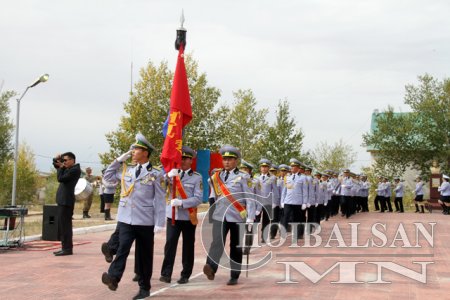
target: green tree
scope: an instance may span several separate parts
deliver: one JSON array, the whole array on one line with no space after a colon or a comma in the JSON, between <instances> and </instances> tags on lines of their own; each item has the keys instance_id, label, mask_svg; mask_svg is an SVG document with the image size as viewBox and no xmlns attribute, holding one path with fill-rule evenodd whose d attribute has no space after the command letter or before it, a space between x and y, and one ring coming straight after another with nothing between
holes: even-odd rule
<instances>
[{"instance_id":1,"label":"green tree","mask_svg":"<svg viewBox=\"0 0 450 300\"><path fill-rule=\"evenodd\" d=\"M1 93L0 98L0 166L4 165L12 156L12 148L11 141L13 129L14 127L9 118L10 109L8 103L9 99L10 99L16 95L16 93L12 91L8 91Z\"/></svg>"},{"instance_id":2,"label":"green tree","mask_svg":"<svg viewBox=\"0 0 450 300\"><path fill-rule=\"evenodd\" d=\"M400 175L409 167L420 171L423 175L427 175L433 160L438 161L443 171L449 172L450 144L450 79L438 80L426 74L418 77L418 85L407 85L405 89L405 104L409 105L412 111L408 113L394 113L393 108L389 107L382 113L376 116L377 127L374 131L363 135L364 146L369 146L376 150L376 169L385 171L390 175Z\"/></svg>"},{"instance_id":3,"label":"green tree","mask_svg":"<svg viewBox=\"0 0 450 300\"><path fill-rule=\"evenodd\" d=\"M134 137L137 132L141 132L156 147L159 154L163 146L162 126L167 117L169 109L171 91L172 87L173 72L169 70L167 62L162 62L157 66L150 61L146 67L140 70L140 79L135 85L135 91L124 105L125 115L121 117L118 129L105 135L110 146L110 151L99 155L105 165L109 163L120 154L127 151L134 141ZM198 63L188 54L185 59L193 115L193 119L185 129L184 143L195 149L217 147L219 138L214 132L220 127L223 108L216 108L221 92L216 88L209 85L207 81L206 74L198 72ZM151 162L159 165L159 155L155 155L151 155Z\"/></svg>"},{"instance_id":4,"label":"green tree","mask_svg":"<svg viewBox=\"0 0 450 300\"><path fill-rule=\"evenodd\" d=\"M30 147L24 143L19 148L17 169L16 204L19 205L32 203L35 199L39 181L39 175L36 167L34 154ZM13 160L9 160L2 168L1 173L5 175L0 177L0 184L1 188L0 193L1 204L4 205L10 203L11 199L13 170Z\"/></svg>"},{"instance_id":5,"label":"green tree","mask_svg":"<svg viewBox=\"0 0 450 300\"><path fill-rule=\"evenodd\" d=\"M267 137L268 125L266 118L268 111L267 109L256 109L257 102L251 90L239 90L233 93L235 99L232 106L227 113L223 130L227 133L223 135L223 144L230 144L239 148L244 159L251 162L256 162L263 156L267 155L262 146Z\"/></svg>"},{"instance_id":6,"label":"green tree","mask_svg":"<svg viewBox=\"0 0 450 300\"><path fill-rule=\"evenodd\" d=\"M342 139L330 146L327 142L320 142L312 152L312 156L315 162L315 167L322 171L326 169L338 170L348 168L355 162L357 153L353 149L350 145L345 144Z\"/></svg>"},{"instance_id":7,"label":"green tree","mask_svg":"<svg viewBox=\"0 0 450 300\"><path fill-rule=\"evenodd\" d=\"M290 158L304 159L306 154L302 155L301 151L303 144L304 135L301 129L297 128L295 119L290 116L290 111L289 102L286 100L280 100L276 112L276 120L274 124L268 128L267 136L264 139L262 143L263 152L261 148L262 156L268 156L274 163L283 164L281 163L288 164Z\"/></svg>"}]
</instances>

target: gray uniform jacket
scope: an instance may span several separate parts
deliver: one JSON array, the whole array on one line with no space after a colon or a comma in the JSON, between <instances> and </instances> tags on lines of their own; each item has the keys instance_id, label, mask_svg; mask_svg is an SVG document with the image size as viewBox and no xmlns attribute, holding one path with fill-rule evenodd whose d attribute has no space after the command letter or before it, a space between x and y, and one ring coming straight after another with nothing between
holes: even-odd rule
<instances>
[{"instance_id":1,"label":"gray uniform jacket","mask_svg":"<svg viewBox=\"0 0 450 300\"><path fill-rule=\"evenodd\" d=\"M190 220L189 216L189 212L188 208L195 208L202 203L203 190L202 185L202 177L199 173L189 170L183 177L181 180L182 185L187 196L187 199L183 199L181 207L176 208L175 213L175 220ZM172 207L169 201L166 206L166 217L172 219ZM172 179L170 179L170 183L168 186L169 198L172 199ZM180 195L176 195L178 199L182 199Z\"/></svg>"},{"instance_id":2,"label":"gray uniform jacket","mask_svg":"<svg viewBox=\"0 0 450 300\"><path fill-rule=\"evenodd\" d=\"M392 193L391 192L391 184L390 182L386 182L385 185L386 186L385 193L385 197L389 197L390 198Z\"/></svg>"},{"instance_id":3,"label":"gray uniform jacket","mask_svg":"<svg viewBox=\"0 0 450 300\"><path fill-rule=\"evenodd\" d=\"M327 196L326 200L325 204L326 203L330 200L331 200L332 194L333 196L334 186L334 182L332 180L328 180L327 183Z\"/></svg>"},{"instance_id":4,"label":"gray uniform jacket","mask_svg":"<svg viewBox=\"0 0 450 300\"><path fill-rule=\"evenodd\" d=\"M370 184L368 181L361 181L360 193L361 197L368 197L369 194Z\"/></svg>"},{"instance_id":5,"label":"gray uniform jacket","mask_svg":"<svg viewBox=\"0 0 450 300\"><path fill-rule=\"evenodd\" d=\"M377 186L376 193L377 191L377 196L383 196L384 198L384 188L385 190L384 184L383 182L379 182Z\"/></svg>"},{"instance_id":6,"label":"gray uniform jacket","mask_svg":"<svg viewBox=\"0 0 450 300\"><path fill-rule=\"evenodd\" d=\"M138 177L135 176L137 166L127 166L124 176L124 181L125 189L128 190L133 183L134 185L132 192L127 196L121 196L119 204L117 220L124 223L132 225L158 226L163 227L165 223L165 195L162 187L163 181L162 172L154 168L148 163L147 168L142 168ZM105 181L121 181L123 168L121 164L115 159L105 171L104 176Z\"/></svg>"},{"instance_id":7,"label":"gray uniform jacket","mask_svg":"<svg viewBox=\"0 0 450 300\"><path fill-rule=\"evenodd\" d=\"M399 182L394 189L395 194L395 198L396 197L398 198L403 197L404 193L404 188L403 183Z\"/></svg>"},{"instance_id":8,"label":"gray uniform jacket","mask_svg":"<svg viewBox=\"0 0 450 300\"><path fill-rule=\"evenodd\" d=\"M423 195L424 193L423 188L424 184L421 180L420 182L417 182L416 185L415 191L415 195Z\"/></svg>"},{"instance_id":9,"label":"gray uniform jacket","mask_svg":"<svg viewBox=\"0 0 450 300\"><path fill-rule=\"evenodd\" d=\"M438 190L442 196L450 196L450 183L445 181L443 181L441 185L438 189Z\"/></svg>"},{"instance_id":10,"label":"gray uniform jacket","mask_svg":"<svg viewBox=\"0 0 450 300\"><path fill-rule=\"evenodd\" d=\"M318 180L318 185L316 203L321 204L325 204L328 200L328 194L327 187L328 183L325 181L319 182Z\"/></svg>"},{"instance_id":11,"label":"gray uniform jacket","mask_svg":"<svg viewBox=\"0 0 450 300\"><path fill-rule=\"evenodd\" d=\"M277 184L277 177L269 174L264 175L260 175L257 179L257 184L256 186L257 190L257 194L261 196L261 202L268 202L266 203L261 203L265 206L280 206L280 199L279 190ZM257 211L261 204L257 202ZM263 200L268 199L265 201Z\"/></svg>"},{"instance_id":12,"label":"gray uniform jacket","mask_svg":"<svg viewBox=\"0 0 450 300\"><path fill-rule=\"evenodd\" d=\"M344 177L342 180L342 189L341 191L343 196L352 196L352 192L351 192L353 185L353 181L351 177Z\"/></svg>"},{"instance_id":13,"label":"gray uniform jacket","mask_svg":"<svg viewBox=\"0 0 450 300\"><path fill-rule=\"evenodd\" d=\"M303 198L307 198L307 193L308 191L306 187L306 177L302 174L298 173L296 174L292 174L287 177L285 186L284 186L282 195L281 202L285 204L296 205L301 205L305 203Z\"/></svg>"},{"instance_id":14,"label":"gray uniform jacket","mask_svg":"<svg viewBox=\"0 0 450 300\"><path fill-rule=\"evenodd\" d=\"M252 185L252 180L248 174L240 171L237 168L231 171L226 181L225 180L226 174L225 170L220 171L220 178L234 198L246 209L248 219L254 220L255 216L255 208L254 194L251 189ZM212 188L210 197L214 197L216 206L213 215L213 219L217 221L238 222L245 222L246 220L241 217L239 212L224 195L217 196L214 191Z\"/></svg>"},{"instance_id":15,"label":"gray uniform jacket","mask_svg":"<svg viewBox=\"0 0 450 300\"><path fill-rule=\"evenodd\" d=\"M320 204L323 204L323 202L321 203L319 197L321 197L319 190L320 181L316 178L311 178L311 190L309 194L311 196L309 197L310 203L311 205Z\"/></svg>"}]
</instances>

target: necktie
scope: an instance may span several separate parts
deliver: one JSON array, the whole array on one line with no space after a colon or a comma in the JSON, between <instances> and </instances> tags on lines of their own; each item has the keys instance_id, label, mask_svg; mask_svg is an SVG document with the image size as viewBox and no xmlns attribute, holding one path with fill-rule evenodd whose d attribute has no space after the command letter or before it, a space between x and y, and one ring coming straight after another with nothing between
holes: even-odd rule
<instances>
[{"instance_id":1,"label":"necktie","mask_svg":"<svg viewBox=\"0 0 450 300\"><path fill-rule=\"evenodd\" d=\"M182 173L180 179L184 179L183 178L185 174L185 171L182 171Z\"/></svg>"},{"instance_id":2,"label":"necktie","mask_svg":"<svg viewBox=\"0 0 450 300\"><path fill-rule=\"evenodd\" d=\"M226 182L228 178L229 174L229 171L226 171L225 181L224 179L225 183Z\"/></svg>"},{"instance_id":3,"label":"necktie","mask_svg":"<svg viewBox=\"0 0 450 300\"><path fill-rule=\"evenodd\" d=\"M295 178L295 174L294 174L292 179L294 180Z\"/></svg>"},{"instance_id":4,"label":"necktie","mask_svg":"<svg viewBox=\"0 0 450 300\"><path fill-rule=\"evenodd\" d=\"M265 180L265 176L264 174L262 180L264 181Z\"/></svg>"},{"instance_id":5,"label":"necktie","mask_svg":"<svg viewBox=\"0 0 450 300\"><path fill-rule=\"evenodd\" d=\"M142 165L139 165L138 169L136 171L135 176L136 178L140 175L142 167Z\"/></svg>"}]
</instances>

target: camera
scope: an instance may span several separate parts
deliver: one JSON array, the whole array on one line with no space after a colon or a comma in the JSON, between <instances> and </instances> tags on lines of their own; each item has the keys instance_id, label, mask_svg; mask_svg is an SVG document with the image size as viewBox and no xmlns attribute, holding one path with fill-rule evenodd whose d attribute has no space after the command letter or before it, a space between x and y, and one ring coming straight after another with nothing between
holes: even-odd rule
<instances>
[{"instance_id":1,"label":"camera","mask_svg":"<svg viewBox=\"0 0 450 300\"><path fill-rule=\"evenodd\" d=\"M55 165L59 163L63 163L64 161L64 159L60 156L53 158L53 164Z\"/></svg>"}]
</instances>

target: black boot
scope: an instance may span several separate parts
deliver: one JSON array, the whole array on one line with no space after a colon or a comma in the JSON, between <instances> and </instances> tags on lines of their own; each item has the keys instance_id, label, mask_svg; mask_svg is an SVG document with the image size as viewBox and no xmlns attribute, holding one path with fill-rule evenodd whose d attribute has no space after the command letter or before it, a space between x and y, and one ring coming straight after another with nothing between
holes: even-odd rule
<instances>
[{"instance_id":1,"label":"black boot","mask_svg":"<svg viewBox=\"0 0 450 300\"><path fill-rule=\"evenodd\" d=\"M91 218L91 217L88 213L87 211L83 211L83 219L87 218Z\"/></svg>"},{"instance_id":2,"label":"black boot","mask_svg":"<svg viewBox=\"0 0 450 300\"><path fill-rule=\"evenodd\" d=\"M110 209L105 209L105 220L114 220L111 218Z\"/></svg>"},{"instance_id":3,"label":"black boot","mask_svg":"<svg viewBox=\"0 0 450 300\"><path fill-rule=\"evenodd\" d=\"M417 204L415 204L416 211L414 212L416 213L420 212L419 209L419 205Z\"/></svg>"},{"instance_id":4,"label":"black boot","mask_svg":"<svg viewBox=\"0 0 450 300\"><path fill-rule=\"evenodd\" d=\"M448 206L443 205L443 214L445 215L449 215L450 214L450 210Z\"/></svg>"},{"instance_id":5,"label":"black boot","mask_svg":"<svg viewBox=\"0 0 450 300\"><path fill-rule=\"evenodd\" d=\"M424 205L420 205L421 209L421 213L425 213L424 209Z\"/></svg>"}]
</instances>

